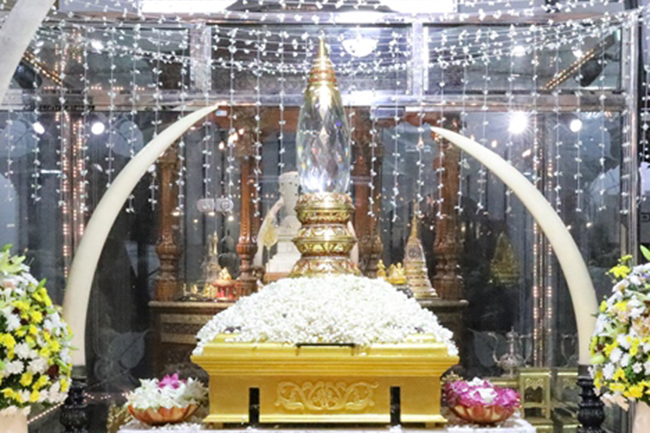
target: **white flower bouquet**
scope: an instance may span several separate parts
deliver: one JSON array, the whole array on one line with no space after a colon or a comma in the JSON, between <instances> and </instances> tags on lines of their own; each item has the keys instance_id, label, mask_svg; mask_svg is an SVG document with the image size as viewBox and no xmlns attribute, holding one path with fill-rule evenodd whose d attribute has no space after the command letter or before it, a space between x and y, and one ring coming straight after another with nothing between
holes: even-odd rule
<instances>
[{"instance_id":1,"label":"white flower bouquet","mask_svg":"<svg viewBox=\"0 0 650 433\"><path fill-rule=\"evenodd\" d=\"M28 408L33 404L53 405L64 401L69 387L72 364L70 351L71 331L53 304L45 288L45 281L38 282L30 273L28 267L23 263L26 258L10 255L10 246L6 246L0 253L0 414Z\"/></svg>"},{"instance_id":2,"label":"white flower bouquet","mask_svg":"<svg viewBox=\"0 0 650 433\"><path fill-rule=\"evenodd\" d=\"M203 404L207 401L207 389L202 383L194 379L180 380L178 374L174 374L163 379L141 380L141 386L128 394L126 404L129 412L138 420L149 425L157 425L181 422L189 418Z\"/></svg>"},{"instance_id":3,"label":"white flower bouquet","mask_svg":"<svg viewBox=\"0 0 650 433\"><path fill-rule=\"evenodd\" d=\"M366 346L376 343L400 343L417 334L433 335L437 341L447 346L449 355L455 356L458 352L452 340L452 332L441 326L433 313L421 307L414 299L410 299L384 280L345 275L313 278L283 279L269 285L257 293L241 299L230 308L216 315L197 335L199 342L193 354L201 355L205 346L221 334L233 334L232 342L269 342L293 344L308 343L340 343Z\"/></svg>"},{"instance_id":4,"label":"white flower bouquet","mask_svg":"<svg viewBox=\"0 0 650 433\"><path fill-rule=\"evenodd\" d=\"M621 258L619 265L611 269L609 273L616 281L612 291L612 295L601 304L593 337L591 341L591 355L592 373L596 387L602 392L606 400L613 401L626 408L628 399L650 403L650 263L630 268L631 255ZM643 248L644 255L650 260L650 251Z\"/></svg>"}]
</instances>

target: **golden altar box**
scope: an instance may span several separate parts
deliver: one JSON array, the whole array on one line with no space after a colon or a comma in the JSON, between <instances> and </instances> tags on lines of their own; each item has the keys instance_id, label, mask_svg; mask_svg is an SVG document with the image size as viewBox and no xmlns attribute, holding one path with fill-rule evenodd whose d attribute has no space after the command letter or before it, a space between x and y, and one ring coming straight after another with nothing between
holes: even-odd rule
<instances>
[{"instance_id":1,"label":"golden altar box","mask_svg":"<svg viewBox=\"0 0 650 433\"><path fill-rule=\"evenodd\" d=\"M430 427L447 422L440 414L441 387L440 378L445 371L458 362L458 357L448 355L446 346L430 336L415 336L400 344L374 344L368 347L325 345L292 345L272 343L243 343L225 342L233 335L221 335L205 347L202 355L192 357L192 361L207 371L209 375L210 415L203 421L218 426L227 423L247 423L251 422L270 423L330 424L335 423L389 423L391 419L391 403L399 402L399 423L423 423ZM251 406L257 411L255 420L251 419Z\"/></svg>"}]
</instances>

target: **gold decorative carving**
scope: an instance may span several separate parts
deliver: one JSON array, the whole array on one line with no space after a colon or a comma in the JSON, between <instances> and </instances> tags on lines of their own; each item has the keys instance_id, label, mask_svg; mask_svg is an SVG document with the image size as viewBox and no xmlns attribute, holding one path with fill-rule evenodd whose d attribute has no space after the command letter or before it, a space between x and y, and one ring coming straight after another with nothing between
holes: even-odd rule
<instances>
[{"instance_id":1,"label":"gold decorative carving","mask_svg":"<svg viewBox=\"0 0 650 433\"><path fill-rule=\"evenodd\" d=\"M379 387L377 383L356 382L348 386L342 382L337 383L320 381L315 383L306 382L301 385L291 382L283 382L278 385L278 395L276 406L281 406L288 410L297 410L315 412L354 411L361 411L374 405L373 390Z\"/></svg>"},{"instance_id":2,"label":"gold decorative carving","mask_svg":"<svg viewBox=\"0 0 650 433\"><path fill-rule=\"evenodd\" d=\"M356 239L347 226L354 210L351 199L348 195L333 193L316 193L301 196L296 207L297 216L302 224L294 243L301 254L301 259L297 262L289 276L294 277L323 275L328 274L349 274L360 275L359 270L350 258L350 253L356 243Z\"/></svg>"},{"instance_id":3,"label":"gold decorative carving","mask_svg":"<svg viewBox=\"0 0 650 433\"><path fill-rule=\"evenodd\" d=\"M546 382L544 378L525 378L524 385L525 390L531 390L542 389L542 390L546 389Z\"/></svg>"}]
</instances>

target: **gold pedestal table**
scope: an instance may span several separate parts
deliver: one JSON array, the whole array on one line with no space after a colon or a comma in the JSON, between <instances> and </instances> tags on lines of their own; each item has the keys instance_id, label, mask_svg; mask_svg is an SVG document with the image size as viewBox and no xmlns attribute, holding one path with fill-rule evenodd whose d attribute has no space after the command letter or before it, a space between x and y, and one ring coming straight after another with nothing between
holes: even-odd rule
<instances>
[{"instance_id":1,"label":"gold pedestal table","mask_svg":"<svg viewBox=\"0 0 650 433\"><path fill-rule=\"evenodd\" d=\"M264 424L386 424L398 417L399 424L422 423L430 427L445 424L446 420L440 413L441 390L440 377L449 368L458 362L458 357L448 356L447 347L428 336L415 336L400 344L374 344L368 347L317 345L296 346L272 343L238 343L225 341L233 335L222 335L205 347L203 354L191 359L206 370L210 377L210 414L204 421L218 427L229 423L236 424L258 422Z\"/></svg>"}]
</instances>

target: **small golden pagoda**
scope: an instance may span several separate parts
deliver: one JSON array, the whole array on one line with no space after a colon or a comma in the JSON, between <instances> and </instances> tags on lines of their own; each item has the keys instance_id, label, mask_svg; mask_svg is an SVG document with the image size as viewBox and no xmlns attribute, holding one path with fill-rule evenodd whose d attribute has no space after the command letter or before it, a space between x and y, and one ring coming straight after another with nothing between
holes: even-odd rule
<instances>
[{"instance_id":1,"label":"small golden pagoda","mask_svg":"<svg viewBox=\"0 0 650 433\"><path fill-rule=\"evenodd\" d=\"M418 216L419 210L416 203L412 222L411 233L408 239L405 250L404 267L407 280L411 290L416 299L429 299L438 297L438 296L429 279L423 247L419 238L418 221Z\"/></svg>"}]
</instances>

